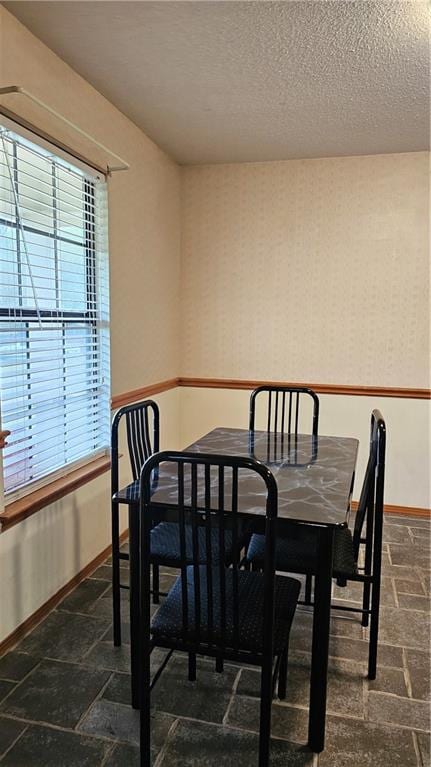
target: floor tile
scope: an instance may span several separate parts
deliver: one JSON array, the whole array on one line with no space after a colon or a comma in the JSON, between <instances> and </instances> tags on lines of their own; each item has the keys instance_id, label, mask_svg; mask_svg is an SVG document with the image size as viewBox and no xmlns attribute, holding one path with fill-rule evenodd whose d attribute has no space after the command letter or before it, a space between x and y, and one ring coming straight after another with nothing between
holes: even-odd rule
<instances>
[{"instance_id":1,"label":"floor tile","mask_svg":"<svg viewBox=\"0 0 431 767\"><path fill-rule=\"evenodd\" d=\"M88 613L94 610L95 603L109 587L107 583L103 580L87 579L78 585L76 589L65 598L60 604L57 609L71 612L82 613Z\"/></svg>"},{"instance_id":2,"label":"floor tile","mask_svg":"<svg viewBox=\"0 0 431 767\"><path fill-rule=\"evenodd\" d=\"M225 664L224 673L217 673L214 669L214 662L198 659L197 666L197 677L196 682L188 682L188 661L186 657L172 657L157 682L152 694L152 705L154 709L166 712L176 716L185 716L211 722L221 722L231 699L234 683L238 673L238 668Z\"/></svg>"},{"instance_id":3,"label":"floor tile","mask_svg":"<svg viewBox=\"0 0 431 767\"><path fill-rule=\"evenodd\" d=\"M365 684L368 690L373 691L377 691L391 693L403 697L407 697L408 695L404 672L400 669L396 669L381 667L379 667L377 671L377 676L375 680L366 680Z\"/></svg>"},{"instance_id":4,"label":"floor tile","mask_svg":"<svg viewBox=\"0 0 431 767\"><path fill-rule=\"evenodd\" d=\"M391 561L392 565L402 565L420 567L427 569L430 567L430 554L429 552L411 544L409 545L390 544L389 548Z\"/></svg>"},{"instance_id":5,"label":"floor tile","mask_svg":"<svg viewBox=\"0 0 431 767\"><path fill-rule=\"evenodd\" d=\"M410 531L413 537L421 537L425 538L429 540L431 537L431 526L428 522L428 525L423 527L418 527L416 519L410 527Z\"/></svg>"},{"instance_id":6,"label":"floor tile","mask_svg":"<svg viewBox=\"0 0 431 767\"><path fill-rule=\"evenodd\" d=\"M112 579L112 566L105 564L103 564L92 573L89 577L92 579L103 580L111 583ZM128 577L122 572L121 579L123 583L123 577Z\"/></svg>"},{"instance_id":7,"label":"floor tile","mask_svg":"<svg viewBox=\"0 0 431 767\"><path fill-rule=\"evenodd\" d=\"M331 637L330 638L330 649L329 647L330 656L365 662L368 660L369 646L368 640L363 640L347 639L343 637ZM378 665L383 666L387 666L399 668L403 668L403 660L402 649L403 648L379 642L378 655Z\"/></svg>"},{"instance_id":8,"label":"floor tile","mask_svg":"<svg viewBox=\"0 0 431 767\"><path fill-rule=\"evenodd\" d=\"M328 716L325 749L319 756L319 767L417 767L417 762L412 733L406 730L378 725L371 722L361 722L357 720Z\"/></svg>"},{"instance_id":9,"label":"floor tile","mask_svg":"<svg viewBox=\"0 0 431 767\"><path fill-rule=\"evenodd\" d=\"M412 581L401 579L396 579L395 577L394 581L395 587L398 595L402 594L411 594L424 595L424 590L421 581Z\"/></svg>"},{"instance_id":10,"label":"floor tile","mask_svg":"<svg viewBox=\"0 0 431 767\"><path fill-rule=\"evenodd\" d=\"M18 738L26 728L26 724L15 720L0 716L0 758L4 753Z\"/></svg>"},{"instance_id":11,"label":"floor tile","mask_svg":"<svg viewBox=\"0 0 431 767\"><path fill-rule=\"evenodd\" d=\"M105 700L98 700L79 725L79 731L87 734L125 742L135 746L139 746L139 711L132 709L131 707ZM157 754L162 746L175 719L174 717L156 711L151 718L152 749L153 755Z\"/></svg>"},{"instance_id":12,"label":"floor tile","mask_svg":"<svg viewBox=\"0 0 431 767\"><path fill-rule=\"evenodd\" d=\"M77 734L38 726L30 726L6 755L1 763L3 767L99 767L106 752L107 746L106 742L92 738L83 737Z\"/></svg>"},{"instance_id":13,"label":"floor tile","mask_svg":"<svg viewBox=\"0 0 431 767\"><path fill-rule=\"evenodd\" d=\"M429 649L430 645L430 624L429 619L426 619L423 612L412 610L398 609L381 606L380 611L379 641L398 646L408 646L414 648L425 649Z\"/></svg>"},{"instance_id":14,"label":"floor tile","mask_svg":"<svg viewBox=\"0 0 431 767\"><path fill-rule=\"evenodd\" d=\"M42 661L40 665L16 688L2 705L1 710L11 715L21 718L39 722L44 722L68 728L74 728L82 715L88 708L109 678L109 673L81 668L75 664L63 663L52 661Z\"/></svg>"},{"instance_id":15,"label":"floor tile","mask_svg":"<svg viewBox=\"0 0 431 767\"><path fill-rule=\"evenodd\" d=\"M285 739L295 743L306 744L308 735L308 710L297 708L274 702L272 706L272 717L271 732L273 737ZM226 719L226 724L255 732L259 732L259 722L260 700L254 698L237 695L233 700Z\"/></svg>"},{"instance_id":16,"label":"floor tile","mask_svg":"<svg viewBox=\"0 0 431 767\"><path fill-rule=\"evenodd\" d=\"M396 525L392 524L384 523L383 528L383 535L385 543L402 543L409 544L411 543L411 539L408 526L402 525Z\"/></svg>"},{"instance_id":17,"label":"floor tile","mask_svg":"<svg viewBox=\"0 0 431 767\"><path fill-rule=\"evenodd\" d=\"M0 679L5 679L15 681L21 681L31 670L39 662L39 658L26 654L15 651L11 651L0 659Z\"/></svg>"},{"instance_id":18,"label":"floor tile","mask_svg":"<svg viewBox=\"0 0 431 767\"><path fill-rule=\"evenodd\" d=\"M111 641L107 640L96 643L88 653L83 657L83 662L89 666L117 671L130 672L130 645L123 644L119 647L115 647Z\"/></svg>"},{"instance_id":19,"label":"floor tile","mask_svg":"<svg viewBox=\"0 0 431 767\"><path fill-rule=\"evenodd\" d=\"M429 652L424 652L407 649L405 652L407 667L412 689L412 697L421 700L430 700L431 697L430 692L431 681L430 674L430 667L431 661Z\"/></svg>"},{"instance_id":20,"label":"floor tile","mask_svg":"<svg viewBox=\"0 0 431 767\"><path fill-rule=\"evenodd\" d=\"M400 608L410 609L415 610L419 610L425 612L430 612L431 606L429 597L425 596L418 595L402 594L398 595L399 604Z\"/></svg>"},{"instance_id":21,"label":"floor tile","mask_svg":"<svg viewBox=\"0 0 431 767\"><path fill-rule=\"evenodd\" d=\"M328 712L342 713L360 718L364 718L364 699L363 678L355 662L344 661L344 668L335 672L331 670L328 674L328 689L327 708ZM309 703L310 669L308 664L300 665L290 662L288 669L288 675L286 704L293 706L308 707ZM253 669L242 669L237 689L237 694L260 698L260 671Z\"/></svg>"},{"instance_id":22,"label":"floor tile","mask_svg":"<svg viewBox=\"0 0 431 767\"><path fill-rule=\"evenodd\" d=\"M233 767L257 767L258 738L256 734L218 725L212 725L195 722L179 721L163 752L163 757L159 767ZM302 750L286 741L272 740L271 745L271 767L310 767L313 763L313 756L308 751Z\"/></svg>"},{"instance_id":23,"label":"floor tile","mask_svg":"<svg viewBox=\"0 0 431 767\"><path fill-rule=\"evenodd\" d=\"M427 702L398 697L396 696L378 692L370 692L368 696L368 718L372 721L396 724L415 729L428 731L430 728L430 708Z\"/></svg>"},{"instance_id":24,"label":"floor tile","mask_svg":"<svg viewBox=\"0 0 431 767\"><path fill-rule=\"evenodd\" d=\"M109 627L109 622L104 619L94 618L63 612L54 611L21 643L20 649L40 657L47 657L75 661L80 660L83 656L104 632Z\"/></svg>"}]
</instances>

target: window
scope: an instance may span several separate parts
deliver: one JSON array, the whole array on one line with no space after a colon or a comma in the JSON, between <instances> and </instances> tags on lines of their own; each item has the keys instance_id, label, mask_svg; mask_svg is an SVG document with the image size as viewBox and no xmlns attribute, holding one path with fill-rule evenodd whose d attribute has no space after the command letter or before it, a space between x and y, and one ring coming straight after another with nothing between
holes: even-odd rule
<instances>
[{"instance_id":1,"label":"window","mask_svg":"<svg viewBox=\"0 0 431 767\"><path fill-rule=\"evenodd\" d=\"M1 427L12 431L3 458L5 492L16 496L33 489L34 483L41 484L108 450L110 417L107 224L105 179L77 167L0 125L0 351Z\"/></svg>"}]
</instances>

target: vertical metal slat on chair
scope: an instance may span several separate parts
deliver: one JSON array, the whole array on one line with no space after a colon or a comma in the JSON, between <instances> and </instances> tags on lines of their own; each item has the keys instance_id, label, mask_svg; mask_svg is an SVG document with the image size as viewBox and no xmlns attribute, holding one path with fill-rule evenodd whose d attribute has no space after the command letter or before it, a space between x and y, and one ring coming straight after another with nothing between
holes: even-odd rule
<instances>
[{"instance_id":1,"label":"vertical metal slat on chair","mask_svg":"<svg viewBox=\"0 0 431 767\"><path fill-rule=\"evenodd\" d=\"M210 467L207 463L204 468L204 481L205 485L204 496L205 541L206 582L207 590L207 607L208 613L207 618L208 640L211 645L214 640L214 626L213 603L213 562L212 539L212 524L211 501L211 478Z\"/></svg>"},{"instance_id":2,"label":"vertical metal slat on chair","mask_svg":"<svg viewBox=\"0 0 431 767\"><path fill-rule=\"evenodd\" d=\"M184 492L184 463L178 463L178 527L180 543L180 557L182 605L183 639L186 641L188 637L188 627L189 623L188 619L189 615L188 604L187 564L186 534L185 525Z\"/></svg>"},{"instance_id":3,"label":"vertical metal slat on chair","mask_svg":"<svg viewBox=\"0 0 431 767\"><path fill-rule=\"evenodd\" d=\"M224 485L225 481L224 466L220 465L218 469L218 503L217 516L219 532L219 551L225 551L225 533L223 516L224 514ZM220 639L221 647L224 648L226 643L226 575L224 567L218 567L219 579L220 609ZM218 655L216 661L216 670L220 673L223 669L223 659L222 655Z\"/></svg>"},{"instance_id":4,"label":"vertical metal slat on chair","mask_svg":"<svg viewBox=\"0 0 431 767\"><path fill-rule=\"evenodd\" d=\"M194 640L197 645L201 642L201 590L200 577L201 573L200 564L201 559L204 554L200 551L199 542L199 532L198 527L199 523L198 516L198 505L197 501L198 493L197 463L191 463L191 506L190 511L191 521L192 543L193 580L194 622ZM192 682L196 677L196 656L192 652L189 656L189 678Z\"/></svg>"},{"instance_id":5,"label":"vertical metal slat on chair","mask_svg":"<svg viewBox=\"0 0 431 767\"><path fill-rule=\"evenodd\" d=\"M113 634L114 646L121 646L121 624L120 601L119 597L120 589L120 575L119 512L118 504L111 501L111 530L112 552L112 588L113 610ZM112 429L111 450L111 500L119 489L119 462L118 439L118 418L114 417Z\"/></svg>"},{"instance_id":6,"label":"vertical metal slat on chair","mask_svg":"<svg viewBox=\"0 0 431 767\"><path fill-rule=\"evenodd\" d=\"M376 461L375 494L374 523L375 527L373 553L373 578L371 600L370 647L368 670L368 678L372 680L376 677L379 619L380 592L381 584L381 558L383 523L384 496L385 459L386 437L385 424L378 411L374 411L375 415L375 428L377 436L376 445L377 454Z\"/></svg>"},{"instance_id":7,"label":"vertical metal slat on chair","mask_svg":"<svg viewBox=\"0 0 431 767\"><path fill-rule=\"evenodd\" d=\"M231 502L232 536L232 574L233 604L234 608L233 613L233 642L234 650L238 653L239 647L239 614L238 571L240 558L238 548L239 544L238 527L238 467L232 466L232 498Z\"/></svg>"}]
</instances>

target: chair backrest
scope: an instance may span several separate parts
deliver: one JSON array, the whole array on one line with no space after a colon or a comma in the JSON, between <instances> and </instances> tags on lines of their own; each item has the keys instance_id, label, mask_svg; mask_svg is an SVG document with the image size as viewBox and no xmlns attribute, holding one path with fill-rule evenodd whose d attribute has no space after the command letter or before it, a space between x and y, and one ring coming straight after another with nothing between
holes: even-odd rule
<instances>
[{"instance_id":1,"label":"chair backrest","mask_svg":"<svg viewBox=\"0 0 431 767\"><path fill-rule=\"evenodd\" d=\"M149 593L149 530L161 513L177 523L177 533L179 540L181 579L181 596L180 605L182 625L181 642L185 646L202 644L213 649L214 656L227 650L236 653L239 649L239 636L241 621L241 591L244 595L244 579L251 574L241 569L241 547L245 544L241 534L243 517L238 511L238 495L243 473L260 475L262 482L262 493L266 500L265 513L260 517L261 527L265 532L264 583L264 603L265 619L263 640L267 649L271 647L273 626L273 599L275 572L275 525L277 513L277 484L270 470L252 458L187 452L162 452L151 457L144 465L141 475L141 581L144 593ZM169 484L169 512L162 500L157 505L157 493L151 498L155 488L163 490L164 480ZM145 599L141 599L141 606L144 610ZM155 483L154 474L159 478Z\"/></svg>"},{"instance_id":2,"label":"chair backrest","mask_svg":"<svg viewBox=\"0 0 431 767\"><path fill-rule=\"evenodd\" d=\"M313 402L312 428L311 433L316 437L318 433L319 399L315 392L309 388L305 387L283 386L260 386L252 392L250 398L249 427L250 431L255 429L256 403L257 397L267 394L266 426L267 432L277 432L297 435L300 423L300 398L311 398Z\"/></svg>"},{"instance_id":3,"label":"chair backrest","mask_svg":"<svg viewBox=\"0 0 431 767\"><path fill-rule=\"evenodd\" d=\"M159 452L159 407L153 400L145 400L122 408L117 411L112 421L111 440L111 476L112 494L118 491L119 473L119 431L121 422L125 420L128 454L132 476L134 481L139 479L142 467L147 459L154 453Z\"/></svg>"},{"instance_id":4,"label":"chair backrest","mask_svg":"<svg viewBox=\"0 0 431 767\"><path fill-rule=\"evenodd\" d=\"M357 562L361 542L365 543L371 552L373 546L381 549L381 534L383 521L384 499L384 485L386 438L386 425L380 410L374 409L371 416L370 441L369 455L354 525L353 540L355 557ZM366 520L366 539L363 538L363 528Z\"/></svg>"}]
</instances>

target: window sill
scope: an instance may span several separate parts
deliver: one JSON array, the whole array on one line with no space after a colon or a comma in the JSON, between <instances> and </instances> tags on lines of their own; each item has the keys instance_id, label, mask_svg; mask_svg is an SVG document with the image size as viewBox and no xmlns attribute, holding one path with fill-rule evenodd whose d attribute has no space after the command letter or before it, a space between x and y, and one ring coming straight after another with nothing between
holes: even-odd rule
<instances>
[{"instance_id":1,"label":"window sill","mask_svg":"<svg viewBox=\"0 0 431 767\"><path fill-rule=\"evenodd\" d=\"M7 504L4 511L0 515L0 532L4 531L32 515L44 507L58 500L104 473L110 470L111 463L109 457L104 456L94 460L65 476L52 482L20 499Z\"/></svg>"}]
</instances>

